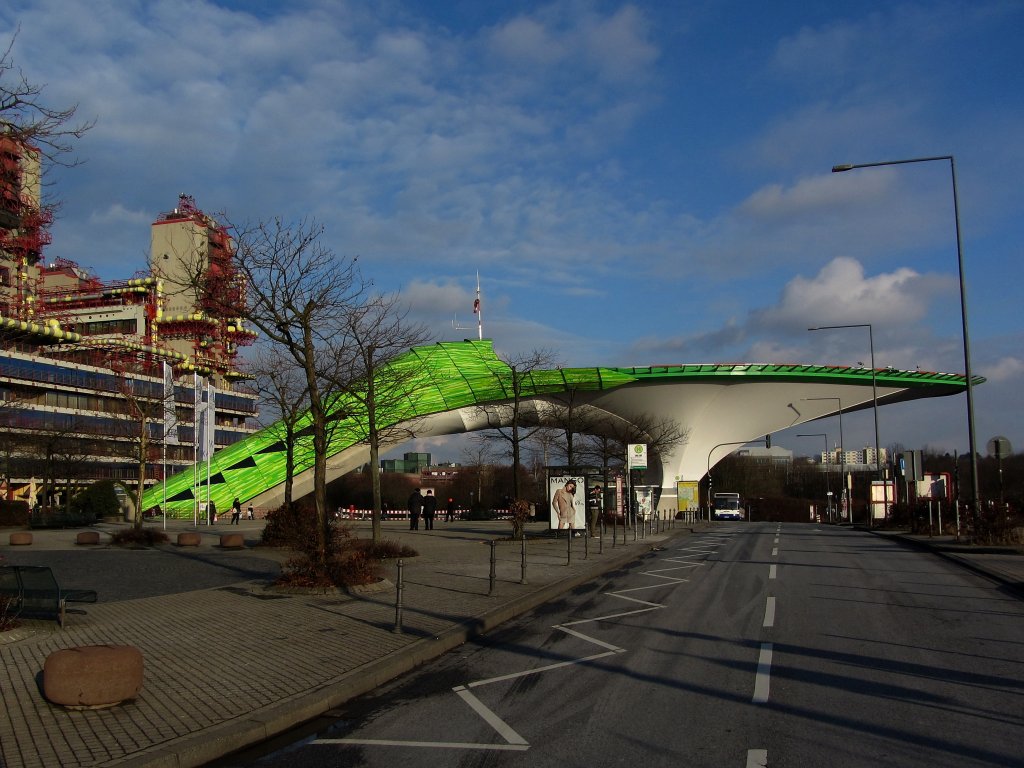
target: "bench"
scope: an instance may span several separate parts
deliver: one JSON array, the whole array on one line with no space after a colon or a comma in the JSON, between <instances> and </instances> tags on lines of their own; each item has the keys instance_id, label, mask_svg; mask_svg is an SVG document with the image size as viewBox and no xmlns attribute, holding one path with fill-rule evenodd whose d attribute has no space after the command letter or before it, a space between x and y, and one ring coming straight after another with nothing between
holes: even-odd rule
<instances>
[{"instance_id":1,"label":"bench","mask_svg":"<svg viewBox=\"0 0 1024 768\"><path fill-rule=\"evenodd\" d=\"M98 594L93 590L65 590L58 585L50 567L44 566L0 566L0 601L8 602L7 614L11 618L34 618L55 620L63 629L66 613L85 613L85 610L68 608L67 603L96 603Z\"/></svg>"}]
</instances>

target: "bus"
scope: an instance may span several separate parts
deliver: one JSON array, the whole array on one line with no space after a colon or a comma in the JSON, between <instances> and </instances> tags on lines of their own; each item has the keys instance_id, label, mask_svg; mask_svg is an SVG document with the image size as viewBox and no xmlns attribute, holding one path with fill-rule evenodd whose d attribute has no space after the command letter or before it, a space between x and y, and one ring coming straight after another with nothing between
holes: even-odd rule
<instances>
[{"instance_id":1,"label":"bus","mask_svg":"<svg viewBox=\"0 0 1024 768\"><path fill-rule=\"evenodd\" d=\"M720 492L714 494L713 501L713 519L718 520L744 520L744 510L741 504L740 494L732 492Z\"/></svg>"}]
</instances>

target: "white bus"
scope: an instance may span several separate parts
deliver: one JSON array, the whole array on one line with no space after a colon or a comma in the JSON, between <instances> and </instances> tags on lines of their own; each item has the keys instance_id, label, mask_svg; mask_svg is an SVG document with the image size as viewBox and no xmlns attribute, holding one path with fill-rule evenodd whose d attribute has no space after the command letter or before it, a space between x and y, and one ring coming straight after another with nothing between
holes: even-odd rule
<instances>
[{"instance_id":1,"label":"white bus","mask_svg":"<svg viewBox=\"0 0 1024 768\"><path fill-rule=\"evenodd\" d=\"M732 492L721 492L714 494L713 503L713 518L717 520L744 520L744 513L739 494Z\"/></svg>"}]
</instances>

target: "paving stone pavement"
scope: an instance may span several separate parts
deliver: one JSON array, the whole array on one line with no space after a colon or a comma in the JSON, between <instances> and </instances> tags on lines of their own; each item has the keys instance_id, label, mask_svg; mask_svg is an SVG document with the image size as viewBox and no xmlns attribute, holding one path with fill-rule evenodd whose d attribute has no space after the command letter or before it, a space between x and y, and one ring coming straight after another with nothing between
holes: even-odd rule
<instances>
[{"instance_id":1,"label":"paving stone pavement","mask_svg":"<svg viewBox=\"0 0 1024 768\"><path fill-rule=\"evenodd\" d=\"M401 632L396 632L397 564L388 564L386 583L359 594L293 594L266 588L288 553L256 546L263 522L196 528L189 522L170 521L167 531L173 542L179 531L198 531L203 538L199 548L181 548L171 544L147 550L124 551L104 544L118 524L95 525L102 535L100 547L76 546L76 530L34 530L32 546L7 547L7 534L0 532L0 553L8 564L51 565L62 588L97 588L101 601L69 617L64 631L42 621L0 634L3 712L0 716L0 768L34 768L38 766L114 766L176 768L202 765L303 723L534 607L638 559L668 539L689 535L709 524L676 524L634 540L631 530L625 540L573 538L570 564L567 539L544 536L545 524L530 524L524 585L520 543L508 541L509 523L437 523L434 531L409 531L406 521L385 521L383 537L418 550L418 556L403 559ZM47 656L58 649L95 644L129 644L140 648L145 660L144 686L137 700L109 709L69 710L48 703L42 695L42 668ZM1018 590L1024 587L1024 557L1019 549L978 549L924 537L904 537L908 542L935 549ZM247 545L243 551L220 550L220 534L243 532ZM495 541L495 591L490 595L490 541ZM352 522L356 534L369 537L369 522Z\"/></svg>"}]
</instances>

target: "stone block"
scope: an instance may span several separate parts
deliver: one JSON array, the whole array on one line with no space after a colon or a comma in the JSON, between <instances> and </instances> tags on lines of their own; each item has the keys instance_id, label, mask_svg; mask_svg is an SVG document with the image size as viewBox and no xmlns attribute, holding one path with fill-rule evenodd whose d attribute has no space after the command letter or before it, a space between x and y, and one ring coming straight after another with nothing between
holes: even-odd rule
<instances>
[{"instance_id":1,"label":"stone block","mask_svg":"<svg viewBox=\"0 0 1024 768\"><path fill-rule=\"evenodd\" d=\"M95 531L82 531L77 534L76 539L76 544L81 545L98 545L100 540L99 533Z\"/></svg>"},{"instance_id":2,"label":"stone block","mask_svg":"<svg viewBox=\"0 0 1024 768\"><path fill-rule=\"evenodd\" d=\"M239 549L244 548L244 536L240 533L231 533L229 534L224 534L220 536L220 547L224 549Z\"/></svg>"},{"instance_id":3,"label":"stone block","mask_svg":"<svg viewBox=\"0 0 1024 768\"><path fill-rule=\"evenodd\" d=\"M9 536L9 544L12 546L31 545L33 541L32 532L19 531L17 532L12 532Z\"/></svg>"},{"instance_id":4,"label":"stone block","mask_svg":"<svg viewBox=\"0 0 1024 768\"><path fill-rule=\"evenodd\" d=\"M201 542L201 537L199 533L193 532L182 532L177 535L177 546L199 546Z\"/></svg>"},{"instance_id":5,"label":"stone block","mask_svg":"<svg viewBox=\"0 0 1024 768\"><path fill-rule=\"evenodd\" d=\"M100 708L113 706L137 697L143 686L144 665L142 653L136 647L123 645L96 645L62 649L51 653L44 662L43 679L43 691L46 699L55 704L71 708Z\"/></svg>"}]
</instances>

